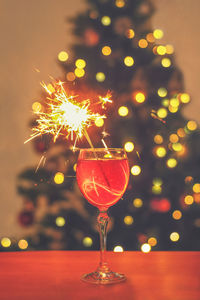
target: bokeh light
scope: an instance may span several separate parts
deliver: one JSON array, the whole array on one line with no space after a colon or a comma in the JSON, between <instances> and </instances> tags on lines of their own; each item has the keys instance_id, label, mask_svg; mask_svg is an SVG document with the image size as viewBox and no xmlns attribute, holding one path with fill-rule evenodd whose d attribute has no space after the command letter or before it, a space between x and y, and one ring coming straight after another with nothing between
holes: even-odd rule
<instances>
[{"instance_id":1,"label":"bokeh light","mask_svg":"<svg viewBox=\"0 0 200 300\"><path fill-rule=\"evenodd\" d=\"M134 165L131 169L131 174L135 176L139 175L141 172L141 167L137 165Z\"/></svg>"},{"instance_id":2,"label":"bokeh light","mask_svg":"<svg viewBox=\"0 0 200 300\"><path fill-rule=\"evenodd\" d=\"M86 61L83 59L77 59L75 63L76 67L80 69L85 68L86 64Z\"/></svg>"},{"instance_id":3,"label":"bokeh light","mask_svg":"<svg viewBox=\"0 0 200 300\"><path fill-rule=\"evenodd\" d=\"M192 195L188 195L184 197L184 201L186 205L192 205L194 203L194 199Z\"/></svg>"},{"instance_id":4,"label":"bokeh light","mask_svg":"<svg viewBox=\"0 0 200 300\"><path fill-rule=\"evenodd\" d=\"M167 89L163 87L160 87L157 92L160 97L166 97L167 93Z\"/></svg>"},{"instance_id":5,"label":"bokeh light","mask_svg":"<svg viewBox=\"0 0 200 300\"><path fill-rule=\"evenodd\" d=\"M86 237L83 238L83 242L82 240L84 246L87 247L91 247L93 243L93 241L91 237L86 236Z\"/></svg>"},{"instance_id":6,"label":"bokeh light","mask_svg":"<svg viewBox=\"0 0 200 300\"><path fill-rule=\"evenodd\" d=\"M66 75L66 79L69 81L74 81L76 77L74 73L72 72L68 72Z\"/></svg>"},{"instance_id":7,"label":"bokeh light","mask_svg":"<svg viewBox=\"0 0 200 300\"><path fill-rule=\"evenodd\" d=\"M153 179L153 185L157 186L161 186L163 183L162 179L157 177Z\"/></svg>"},{"instance_id":8,"label":"bokeh light","mask_svg":"<svg viewBox=\"0 0 200 300\"><path fill-rule=\"evenodd\" d=\"M179 128L177 131L178 136L181 137L185 137L186 134L183 128Z\"/></svg>"},{"instance_id":9,"label":"bokeh light","mask_svg":"<svg viewBox=\"0 0 200 300\"><path fill-rule=\"evenodd\" d=\"M76 77L80 78L84 76L85 74L85 73L84 69L76 68L74 71L74 72L76 76Z\"/></svg>"},{"instance_id":10,"label":"bokeh light","mask_svg":"<svg viewBox=\"0 0 200 300\"><path fill-rule=\"evenodd\" d=\"M69 57L67 52L66 51L62 51L60 52L59 52L58 56L58 60L62 62L64 62L68 60L68 56Z\"/></svg>"},{"instance_id":11,"label":"bokeh light","mask_svg":"<svg viewBox=\"0 0 200 300\"><path fill-rule=\"evenodd\" d=\"M173 150L177 152L179 152L183 150L183 147L181 143L173 143L172 146Z\"/></svg>"},{"instance_id":12,"label":"bokeh light","mask_svg":"<svg viewBox=\"0 0 200 300\"><path fill-rule=\"evenodd\" d=\"M179 140L179 138L177 134L171 134L169 138L170 142L173 143L177 143Z\"/></svg>"},{"instance_id":13,"label":"bokeh light","mask_svg":"<svg viewBox=\"0 0 200 300\"><path fill-rule=\"evenodd\" d=\"M141 48L147 48L148 44L147 40L145 39L140 39L138 43L138 46Z\"/></svg>"},{"instance_id":14,"label":"bokeh light","mask_svg":"<svg viewBox=\"0 0 200 300\"><path fill-rule=\"evenodd\" d=\"M124 217L124 223L127 225L132 225L134 221L133 217L129 215L128 215Z\"/></svg>"},{"instance_id":15,"label":"bokeh light","mask_svg":"<svg viewBox=\"0 0 200 300\"><path fill-rule=\"evenodd\" d=\"M190 95L186 93L182 93L180 96L180 99L182 103L186 103L185 104L190 102Z\"/></svg>"},{"instance_id":16,"label":"bokeh light","mask_svg":"<svg viewBox=\"0 0 200 300\"><path fill-rule=\"evenodd\" d=\"M103 16L101 19L101 23L105 26L109 26L111 23L111 18L108 16Z\"/></svg>"},{"instance_id":17,"label":"bokeh light","mask_svg":"<svg viewBox=\"0 0 200 300\"><path fill-rule=\"evenodd\" d=\"M166 54L166 47L161 45L159 45L156 50L159 55L161 55L161 56Z\"/></svg>"},{"instance_id":18,"label":"bokeh light","mask_svg":"<svg viewBox=\"0 0 200 300\"><path fill-rule=\"evenodd\" d=\"M191 120L189 122L188 120L187 127L190 131L193 131L197 129L197 123L195 121Z\"/></svg>"},{"instance_id":19,"label":"bokeh light","mask_svg":"<svg viewBox=\"0 0 200 300\"><path fill-rule=\"evenodd\" d=\"M155 38L153 34L154 33L148 33L146 36L147 41L150 43L154 43L155 42Z\"/></svg>"},{"instance_id":20,"label":"bokeh light","mask_svg":"<svg viewBox=\"0 0 200 300\"><path fill-rule=\"evenodd\" d=\"M59 216L59 217L56 218L55 222L58 227L63 227L64 226L66 222L64 217Z\"/></svg>"},{"instance_id":21,"label":"bokeh light","mask_svg":"<svg viewBox=\"0 0 200 300\"><path fill-rule=\"evenodd\" d=\"M42 106L41 103L37 102L35 102L32 104L32 108L34 112L40 112L42 110Z\"/></svg>"},{"instance_id":22,"label":"bokeh light","mask_svg":"<svg viewBox=\"0 0 200 300\"><path fill-rule=\"evenodd\" d=\"M23 250L27 249L28 247L28 243L25 239L21 239L20 241L19 239L18 246L19 248Z\"/></svg>"},{"instance_id":23,"label":"bokeh light","mask_svg":"<svg viewBox=\"0 0 200 300\"><path fill-rule=\"evenodd\" d=\"M160 29L155 29L153 32L153 37L154 35L155 39L161 39L162 38L164 34L162 30Z\"/></svg>"},{"instance_id":24,"label":"bokeh light","mask_svg":"<svg viewBox=\"0 0 200 300\"><path fill-rule=\"evenodd\" d=\"M157 112L157 116L160 118L166 118L168 113L167 114L167 110L164 108L159 108Z\"/></svg>"},{"instance_id":25,"label":"bokeh light","mask_svg":"<svg viewBox=\"0 0 200 300\"><path fill-rule=\"evenodd\" d=\"M141 198L135 198L133 201L133 206L137 208L139 208L143 206L143 202Z\"/></svg>"},{"instance_id":26,"label":"bokeh light","mask_svg":"<svg viewBox=\"0 0 200 300\"><path fill-rule=\"evenodd\" d=\"M151 250L151 246L147 243L145 243L141 245L141 251L144 253L149 253Z\"/></svg>"},{"instance_id":27,"label":"bokeh light","mask_svg":"<svg viewBox=\"0 0 200 300\"><path fill-rule=\"evenodd\" d=\"M129 56L126 56L124 59L124 64L129 67L133 66L134 62L134 61L133 57Z\"/></svg>"},{"instance_id":28,"label":"bokeh light","mask_svg":"<svg viewBox=\"0 0 200 300\"><path fill-rule=\"evenodd\" d=\"M162 188L163 187L154 185L153 187L152 185L152 193L156 194L157 195L162 193Z\"/></svg>"},{"instance_id":29,"label":"bokeh light","mask_svg":"<svg viewBox=\"0 0 200 300\"><path fill-rule=\"evenodd\" d=\"M157 245L157 239L154 237L150 237L148 240L148 244L153 247Z\"/></svg>"},{"instance_id":30,"label":"bokeh light","mask_svg":"<svg viewBox=\"0 0 200 300\"><path fill-rule=\"evenodd\" d=\"M126 32L126 37L130 39L134 38L135 34L134 30L132 29L128 29Z\"/></svg>"},{"instance_id":31,"label":"bokeh light","mask_svg":"<svg viewBox=\"0 0 200 300\"><path fill-rule=\"evenodd\" d=\"M173 219L178 220L182 218L182 212L179 210L174 210L172 214Z\"/></svg>"},{"instance_id":32,"label":"bokeh light","mask_svg":"<svg viewBox=\"0 0 200 300\"><path fill-rule=\"evenodd\" d=\"M131 142L126 142L124 146L125 151L128 152L132 152L134 149L134 144Z\"/></svg>"},{"instance_id":33,"label":"bokeh light","mask_svg":"<svg viewBox=\"0 0 200 300\"><path fill-rule=\"evenodd\" d=\"M64 174L60 172L57 172L54 177L54 182L57 184L62 184L64 181Z\"/></svg>"},{"instance_id":34,"label":"bokeh light","mask_svg":"<svg viewBox=\"0 0 200 300\"><path fill-rule=\"evenodd\" d=\"M171 65L171 60L168 58L163 58L161 61L161 65L166 68L170 67Z\"/></svg>"},{"instance_id":35,"label":"bokeh light","mask_svg":"<svg viewBox=\"0 0 200 300\"><path fill-rule=\"evenodd\" d=\"M192 190L193 188L194 193L200 193L200 183L196 183L194 184Z\"/></svg>"},{"instance_id":36,"label":"bokeh light","mask_svg":"<svg viewBox=\"0 0 200 300\"><path fill-rule=\"evenodd\" d=\"M174 242L177 242L180 238L180 236L178 232L172 232L170 235L170 240Z\"/></svg>"},{"instance_id":37,"label":"bokeh light","mask_svg":"<svg viewBox=\"0 0 200 300\"><path fill-rule=\"evenodd\" d=\"M157 144L162 144L163 142L163 137L160 135L158 134L154 136L154 142Z\"/></svg>"},{"instance_id":38,"label":"bokeh light","mask_svg":"<svg viewBox=\"0 0 200 300\"><path fill-rule=\"evenodd\" d=\"M146 99L144 93L140 92L137 92L134 96L134 97L136 101L136 102L141 103L143 103L145 100Z\"/></svg>"},{"instance_id":39,"label":"bokeh light","mask_svg":"<svg viewBox=\"0 0 200 300\"><path fill-rule=\"evenodd\" d=\"M174 48L173 45L167 44L166 47L166 54L172 54L174 52Z\"/></svg>"},{"instance_id":40,"label":"bokeh light","mask_svg":"<svg viewBox=\"0 0 200 300\"><path fill-rule=\"evenodd\" d=\"M97 73L96 74L96 79L98 82L102 82L105 81L106 76L105 75L103 72L99 72Z\"/></svg>"},{"instance_id":41,"label":"bokeh light","mask_svg":"<svg viewBox=\"0 0 200 300\"><path fill-rule=\"evenodd\" d=\"M104 125L104 121L103 118L99 118L95 119L95 125L98 127L102 127Z\"/></svg>"},{"instance_id":42,"label":"bokeh light","mask_svg":"<svg viewBox=\"0 0 200 300\"><path fill-rule=\"evenodd\" d=\"M110 47L108 46L104 46L102 49L102 54L106 56L109 56L110 55L112 51Z\"/></svg>"},{"instance_id":43,"label":"bokeh light","mask_svg":"<svg viewBox=\"0 0 200 300\"><path fill-rule=\"evenodd\" d=\"M177 160L174 158L169 158L167 161L167 165L169 168L173 168L176 167L177 163Z\"/></svg>"},{"instance_id":44,"label":"bokeh light","mask_svg":"<svg viewBox=\"0 0 200 300\"><path fill-rule=\"evenodd\" d=\"M5 237L4 236L1 240L1 245L6 248L10 247L11 245L11 240L9 238Z\"/></svg>"},{"instance_id":45,"label":"bokeh light","mask_svg":"<svg viewBox=\"0 0 200 300\"><path fill-rule=\"evenodd\" d=\"M121 8L125 6L125 0L115 0L115 5L119 8Z\"/></svg>"},{"instance_id":46,"label":"bokeh light","mask_svg":"<svg viewBox=\"0 0 200 300\"><path fill-rule=\"evenodd\" d=\"M124 250L122 246L118 245L114 247L113 251L116 252L123 252Z\"/></svg>"},{"instance_id":47,"label":"bokeh light","mask_svg":"<svg viewBox=\"0 0 200 300\"><path fill-rule=\"evenodd\" d=\"M127 116L129 112L128 108L125 106L121 106L120 108L119 106L118 113L119 115L123 117Z\"/></svg>"},{"instance_id":48,"label":"bokeh light","mask_svg":"<svg viewBox=\"0 0 200 300\"><path fill-rule=\"evenodd\" d=\"M156 155L160 158L164 157L166 154L166 149L163 147L158 147L156 150Z\"/></svg>"}]
</instances>

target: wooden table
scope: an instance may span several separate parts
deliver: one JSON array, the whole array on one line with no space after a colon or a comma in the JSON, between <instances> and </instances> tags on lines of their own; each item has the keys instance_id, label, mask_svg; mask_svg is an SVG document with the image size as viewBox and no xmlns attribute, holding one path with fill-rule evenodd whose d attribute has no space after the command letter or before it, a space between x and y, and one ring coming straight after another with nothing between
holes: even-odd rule
<instances>
[{"instance_id":1,"label":"wooden table","mask_svg":"<svg viewBox=\"0 0 200 300\"><path fill-rule=\"evenodd\" d=\"M200 252L152 252L145 254L140 252L108 253L108 260L113 270L126 274L128 278L126 282L113 285L102 286L88 284L80 281L80 277L83 273L93 271L96 267L99 259L98 252L80 251L43 251L38 252L18 252L0 253L0 300L59 300L63 299L68 300L100 300L104 299L113 300L200 300Z\"/></svg>"}]
</instances>

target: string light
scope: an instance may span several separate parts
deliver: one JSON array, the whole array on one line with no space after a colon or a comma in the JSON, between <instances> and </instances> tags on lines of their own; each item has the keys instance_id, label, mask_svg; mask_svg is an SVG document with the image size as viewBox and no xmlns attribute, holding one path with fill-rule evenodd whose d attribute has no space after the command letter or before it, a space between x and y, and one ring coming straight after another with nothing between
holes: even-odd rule
<instances>
[{"instance_id":1,"label":"string light","mask_svg":"<svg viewBox=\"0 0 200 300\"><path fill-rule=\"evenodd\" d=\"M109 56L110 55L112 51L110 47L108 46L104 46L102 49L102 54L106 56Z\"/></svg>"},{"instance_id":2,"label":"string light","mask_svg":"<svg viewBox=\"0 0 200 300\"><path fill-rule=\"evenodd\" d=\"M123 0L116 0L115 3L115 5L119 8L121 8L125 6L125 1Z\"/></svg>"},{"instance_id":3,"label":"string light","mask_svg":"<svg viewBox=\"0 0 200 300\"><path fill-rule=\"evenodd\" d=\"M138 198L135 198L133 201L133 206L136 206L134 207L139 208L143 206L143 202L142 199Z\"/></svg>"},{"instance_id":4,"label":"string light","mask_svg":"<svg viewBox=\"0 0 200 300\"><path fill-rule=\"evenodd\" d=\"M133 217L128 215L129 216L125 216L124 219L124 223L127 225L132 225L134 221Z\"/></svg>"},{"instance_id":5,"label":"string light","mask_svg":"<svg viewBox=\"0 0 200 300\"><path fill-rule=\"evenodd\" d=\"M134 38L135 34L134 30L132 29L128 29L126 32L126 37L130 39Z\"/></svg>"},{"instance_id":6,"label":"string light","mask_svg":"<svg viewBox=\"0 0 200 300\"><path fill-rule=\"evenodd\" d=\"M169 168L173 168L176 167L177 163L177 160L175 158L171 158L167 160L167 165Z\"/></svg>"},{"instance_id":7,"label":"string light","mask_svg":"<svg viewBox=\"0 0 200 300\"><path fill-rule=\"evenodd\" d=\"M64 174L60 172L57 172L54 177L54 182L57 184L62 184L64 181Z\"/></svg>"},{"instance_id":8,"label":"string light","mask_svg":"<svg viewBox=\"0 0 200 300\"><path fill-rule=\"evenodd\" d=\"M154 136L154 142L157 144L162 144L163 142L163 137L160 135L158 134Z\"/></svg>"},{"instance_id":9,"label":"string light","mask_svg":"<svg viewBox=\"0 0 200 300\"><path fill-rule=\"evenodd\" d=\"M5 237L1 239L1 245L6 248L10 247L11 245L11 240L9 238Z\"/></svg>"},{"instance_id":10,"label":"string light","mask_svg":"<svg viewBox=\"0 0 200 300\"><path fill-rule=\"evenodd\" d=\"M158 147L156 150L156 155L161 158L165 156L166 154L166 149L163 147Z\"/></svg>"},{"instance_id":11,"label":"string light","mask_svg":"<svg viewBox=\"0 0 200 300\"><path fill-rule=\"evenodd\" d=\"M154 237L150 237L148 240L148 244L153 247L157 245L157 239Z\"/></svg>"},{"instance_id":12,"label":"string light","mask_svg":"<svg viewBox=\"0 0 200 300\"><path fill-rule=\"evenodd\" d=\"M119 246L115 246L113 250L115 252L124 252L124 250L122 246L118 245Z\"/></svg>"},{"instance_id":13,"label":"string light","mask_svg":"<svg viewBox=\"0 0 200 300\"><path fill-rule=\"evenodd\" d=\"M157 92L160 97L166 97L167 93L167 92L166 88L162 87L160 87Z\"/></svg>"},{"instance_id":14,"label":"string light","mask_svg":"<svg viewBox=\"0 0 200 300\"><path fill-rule=\"evenodd\" d=\"M85 74L85 73L84 69L76 68L74 72L77 77L80 78L84 76Z\"/></svg>"},{"instance_id":15,"label":"string light","mask_svg":"<svg viewBox=\"0 0 200 300\"><path fill-rule=\"evenodd\" d=\"M186 93L182 93L180 96L180 99L182 103L186 103L185 104L190 102L190 95Z\"/></svg>"},{"instance_id":16,"label":"string light","mask_svg":"<svg viewBox=\"0 0 200 300\"><path fill-rule=\"evenodd\" d=\"M76 77L74 73L72 72L68 72L66 76L66 79L69 81L74 81Z\"/></svg>"},{"instance_id":17,"label":"string light","mask_svg":"<svg viewBox=\"0 0 200 300\"><path fill-rule=\"evenodd\" d=\"M88 237L84 237L82 243L83 241L83 245L86 247L91 247L93 243L93 242L92 238L87 236Z\"/></svg>"},{"instance_id":18,"label":"string light","mask_svg":"<svg viewBox=\"0 0 200 300\"><path fill-rule=\"evenodd\" d=\"M168 58L163 58L161 61L161 65L166 68L170 67L171 65L171 60Z\"/></svg>"},{"instance_id":19,"label":"string light","mask_svg":"<svg viewBox=\"0 0 200 300\"><path fill-rule=\"evenodd\" d=\"M98 127L102 127L104 125L104 121L103 118L97 118L95 121L95 125Z\"/></svg>"},{"instance_id":20,"label":"string light","mask_svg":"<svg viewBox=\"0 0 200 300\"><path fill-rule=\"evenodd\" d=\"M28 247L28 242L26 240L22 239L20 241L19 239L18 246L19 248L23 250L27 249Z\"/></svg>"},{"instance_id":21,"label":"string light","mask_svg":"<svg viewBox=\"0 0 200 300\"><path fill-rule=\"evenodd\" d=\"M119 106L118 113L119 115L123 117L127 116L129 112L128 108L125 106L121 106L120 108Z\"/></svg>"},{"instance_id":22,"label":"string light","mask_svg":"<svg viewBox=\"0 0 200 300\"><path fill-rule=\"evenodd\" d=\"M85 68L86 64L86 61L83 59L77 59L75 62L76 67L80 69Z\"/></svg>"},{"instance_id":23,"label":"string light","mask_svg":"<svg viewBox=\"0 0 200 300\"><path fill-rule=\"evenodd\" d=\"M124 59L124 64L129 67L133 66L134 62L134 59L130 56L126 56Z\"/></svg>"},{"instance_id":24,"label":"string light","mask_svg":"<svg viewBox=\"0 0 200 300\"><path fill-rule=\"evenodd\" d=\"M145 243L141 245L141 251L144 253L149 253L151 250L151 246L147 243Z\"/></svg>"},{"instance_id":25,"label":"string light","mask_svg":"<svg viewBox=\"0 0 200 300\"><path fill-rule=\"evenodd\" d=\"M96 74L96 79L98 82L102 82L105 81L106 76L105 75L103 72L99 72L97 73Z\"/></svg>"},{"instance_id":26,"label":"string light","mask_svg":"<svg viewBox=\"0 0 200 300\"><path fill-rule=\"evenodd\" d=\"M143 39L140 39L138 43L139 47L142 48L147 48L148 44L147 40Z\"/></svg>"},{"instance_id":27,"label":"string light","mask_svg":"<svg viewBox=\"0 0 200 300\"><path fill-rule=\"evenodd\" d=\"M170 237L171 241L176 242L179 240L180 236L178 232L172 232L170 235Z\"/></svg>"},{"instance_id":28,"label":"string light","mask_svg":"<svg viewBox=\"0 0 200 300\"><path fill-rule=\"evenodd\" d=\"M59 52L58 56L58 60L62 62L64 62L68 60L68 56L69 57L67 52L66 51L62 51L60 52Z\"/></svg>"},{"instance_id":29,"label":"string light","mask_svg":"<svg viewBox=\"0 0 200 300\"><path fill-rule=\"evenodd\" d=\"M34 112L40 112L42 110L42 106L41 103L37 102L35 102L32 104L32 108Z\"/></svg>"},{"instance_id":30,"label":"string light","mask_svg":"<svg viewBox=\"0 0 200 300\"><path fill-rule=\"evenodd\" d=\"M174 210L172 214L173 219L178 220L182 218L182 212L179 210Z\"/></svg>"},{"instance_id":31,"label":"string light","mask_svg":"<svg viewBox=\"0 0 200 300\"><path fill-rule=\"evenodd\" d=\"M161 45L159 45L156 50L159 55L161 55L161 56L166 54L166 47Z\"/></svg>"},{"instance_id":32,"label":"string light","mask_svg":"<svg viewBox=\"0 0 200 300\"><path fill-rule=\"evenodd\" d=\"M108 16L103 16L101 19L101 23L105 26L109 26L111 23L111 18Z\"/></svg>"},{"instance_id":33,"label":"string light","mask_svg":"<svg viewBox=\"0 0 200 300\"><path fill-rule=\"evenodd\" d=\"M191 120L192 121L188 121L187 126L187 128L191 131L195 131L197 128L197 123L196 122Z\"/></svg>"},{"instance_id":34,"label":"string light","mask_svg":"<svg viewBox=\"0 0 200 300\"><path fill-rule=\"evenodd\" d=\"M139 175L141 173L141 169L140 166L136 165L134 165L131 169L131 174L135 176Z\"/></svg>"},{"instance_id":35,"label":"string light","mask_svg":"<svg viewBox=\"0 0 200 300\"><path fill-rule=\"evenodd\" d=\"M65 218L64 218L60 216L56 218L55 222L58 227L63 227L65 224L66 223Z\"/></svg>"},{"instance_id":36,"label":"string light","mask_svg":"<svg viewBox=\"0 0 200 300\"><path fill-rule=\"evenodd\" d=\"M189 195L185 196L184 200L185 204L190 205L192 205L194 201L194 200L193 196Z\"/></svg>"},{"instance_id":37,"label":"string light","mask_svg":"<svg viewBox=\"0 0 200 300\"><path fill-rule=\"evenodd\" d=\"M192 188L195 193L200 193L200 183L196 183L192 186L194 187Z\"/></svg>"},{"instance_id":38,"label":"string light","mask_svg":"<svg viewBox=\"0 0 200 300\"><path fill-rule=\"evenodd\" d=\"M131 142L126 142L124 146L125 151L128 152L132 152L134 149L134 144Z\"/></svg>"},{"instance_id":39,"label":"string light","mask_svg":"<svg viewBox=\"0 0 200 300\"><path fill-rule=\"evenodd\" d=\"M155 39L161 39L162 38L164 34L162 30L160 29L156 29L153 31L153 35Z\"/></svg>"},{"instance_id":40,"label":"string light","mask_svg":"<svg viewBox=\"0 0 200 300\"><path fill-rule=\"evenodd\" d=\"M166 109L164 108L160 108L159 110L158 108L157 115L159 118L166 118L167 114L168 114Z\"/></svg>"}]
</instances>

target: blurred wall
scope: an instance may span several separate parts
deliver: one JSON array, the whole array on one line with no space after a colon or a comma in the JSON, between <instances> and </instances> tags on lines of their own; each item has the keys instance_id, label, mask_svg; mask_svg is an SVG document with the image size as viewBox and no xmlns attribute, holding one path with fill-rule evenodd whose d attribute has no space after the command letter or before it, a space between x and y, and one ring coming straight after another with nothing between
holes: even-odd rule
<instances>
[{"instance_id":1,"label":"blurred wall","mask_svg":"<svg viewBox=\"0 0 200 300\"><path fill-rule=\"evenodd\" d=\"M85 4L83 0L17 0L0 0L0 35L1 39L0 48L0 64L1 68L0 93L0 157L1 161L0 176L1 197L0 202L0 237L20 235L22 231L16 220L19 211L22 207L22 199L16 194L16 175L28 166L37 165L39 158L34 152L30 143L25 145L23 143L29 136L28 124L31 116L31 103L40 96L40 88L39 81L48 79L48 74L57 77L61 74L61 70L56 61L57 54L71 43L71 37L69 27L65 21L67 17L84 8ZM200 31L199 16L200 0L155 0L157 11L153 19L153 26L163 29L165 33L163 41L174 45L178 64L184 73L187 91L193 96L193 102L185 109L185 114L189 117L198 120L200 113L199 90L198 80L200 61L200 42L199 37ZM35 72L34 68L40 69L40 73Z\"/></svg>"}]
</instances>

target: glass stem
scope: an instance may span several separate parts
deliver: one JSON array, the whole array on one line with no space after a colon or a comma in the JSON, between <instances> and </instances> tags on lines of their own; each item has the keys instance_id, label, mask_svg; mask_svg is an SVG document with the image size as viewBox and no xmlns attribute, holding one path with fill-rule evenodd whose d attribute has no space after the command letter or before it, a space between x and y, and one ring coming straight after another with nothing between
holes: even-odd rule
<instances>
[{"instance_id":1,"label":"glass stem","mask_svg":"<svg viewBox=\"0 0 200 300\"><path fill-rule=\"evenodd\" d=\"M106 245L107 231L107 227L109 219L109 217L106 211L100 211L97 219L98 223L100 238L100 260L99 269L103 271L105 271L108 269L106 259Z\"/></svg>"}]
</instances>

